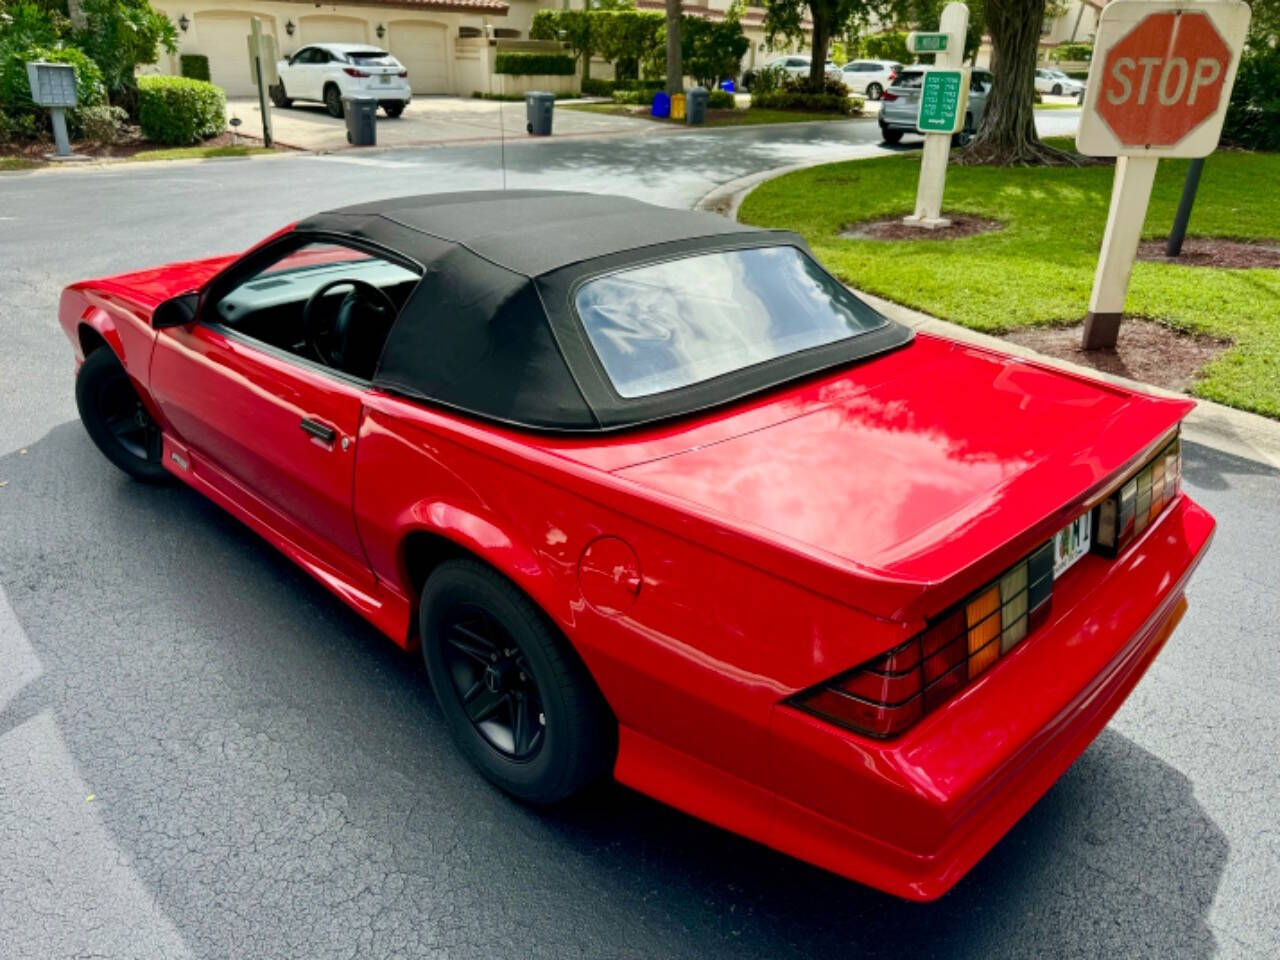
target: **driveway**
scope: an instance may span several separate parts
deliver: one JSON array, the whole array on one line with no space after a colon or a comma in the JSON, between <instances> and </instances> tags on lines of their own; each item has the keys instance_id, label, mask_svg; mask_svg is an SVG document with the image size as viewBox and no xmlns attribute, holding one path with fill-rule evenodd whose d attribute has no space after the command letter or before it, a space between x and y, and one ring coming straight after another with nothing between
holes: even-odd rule
<instances>
[{"instance_id":1,"label":"driveway","mask_svg":"<svg viewBox=\"0 0 1280 960\"><path fill-rule=\"evenodd\" d=\"M1276 749L1280 741L1275 544L1280 542L1280 476L1261 464L1187 444L1185 484L1220 520L1217 539L1191 588L1191 611L1146 678L1094 745L950 895L931 906L901 903L766 850L614 786L557 811L525 809L487 787L453 750L421 668L236 521L185 488L148 489L129 481L99 456L75 419L69 349L54 319L59 289L70 280L240 248L283 223L320 208L401 193L498 187L505 152L507 186L613 191L685 208L717 183L781 164L879 154L874 123L830 123L587 140L556 139L462 146L0 175L0 482L0 869L0 957L115 957L768 958L932 956L942 958L1272 958L1280 954ZM1068 132L1069 110L1039 117L1044 132Z\"/></svg>"},{"instance_id":2,"label":"driveway","mask_svg":"<svg viewBox=\"0 0 1280 960\"><path fill-rule=\"evenodd\" d=\"M435 145L499 139L504 136L514 139L527 139L525 103L442 97L420 97L413 100L399 118L390 119L379 109L377 116L377 137L379 146ZM271 108L274 138L281 144L310 151L328 151L348 148L345 120L332 118L321 104L298 103L289 108ZM656 126L648 121L578 111L556 110L554 116L554 134L564 136L652 132ZM228 120L236 116L243 121L240 131L260 138L262 127L258 101L255 97L229 99L227 109Z\"/></svg>"}]
</instances>

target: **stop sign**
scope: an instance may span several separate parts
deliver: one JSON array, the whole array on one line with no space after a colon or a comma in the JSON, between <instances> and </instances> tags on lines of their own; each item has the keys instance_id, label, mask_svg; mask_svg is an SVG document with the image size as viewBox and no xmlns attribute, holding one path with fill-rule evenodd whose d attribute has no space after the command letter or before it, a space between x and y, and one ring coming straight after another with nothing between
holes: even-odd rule
<instances>
[{"instance_id":1,"label":"stop sign","mask_svg":"<svg viewBox=\"0 0 1280 960\"><path fill-rule=\"evenodd\" d=\"M1205 156L1216 147L1248 20L1248 6L1239 0L1203 0L1195 3L1142 0L1113 0L1103 8L1077 141L1082 152L1097 155Z\"/></svg>"},{"instance_id":2,"label":"stop sign","mask_svg":"<svg viewBox=\"0 0 1280 960\"><path fill-rule=\"evenodd\" d=\"M1230 50L1204 12L1157 12L1146 17L1106 54L1097 111L1124 146L1173 146L1218 109L1231 56Z\"/></svg>"}]
</instances>

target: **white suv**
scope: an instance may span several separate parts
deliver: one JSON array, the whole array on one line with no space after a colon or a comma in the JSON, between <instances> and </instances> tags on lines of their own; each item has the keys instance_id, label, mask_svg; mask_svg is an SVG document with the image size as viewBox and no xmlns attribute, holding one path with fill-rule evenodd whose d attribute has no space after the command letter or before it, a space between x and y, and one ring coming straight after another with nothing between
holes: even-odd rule
<instances>
[{"instance_id":1,"label":"white suv","mask_svg":"<svg viewBox=\"0 0 1280 960\"><path fill-rule=\"evenodd\" d=\"M865 96L868 100L878 101L902 69L902 65L898 62L883 60L857 60L845 64L842 69L843 80L851 93Z\"/></svg>"},{"instance_id":2,"label":"white suv","mask_svg":"<svg viewBox=\"0 0 1280 960\"><path fill-rule=\"evenodd\" d=\"M764 69L775 70L781 70L794 77L806 79L810 76L811 57L802 55L791 55L774 59L765 65ZM832 60L826 60L824 68L824 72L827 78L833 80L843 79L840 70Z\"/></svg>"},{"instance_id":3,"label":"white suv","mask_svg":"<svg viewBox=\"0 0 1280 960\"><path fill-rule=\"evenodd\" d=\"M412 98L406 70L393 55L377 47L359 44L311 44L300 49L289 58L278 62L279 83L270 89L271 100L278 107L289 107L296 99L323 102L330 115L336 118L343 117L343 96L371 96L376 98L388 117L398 117Z\"/></svg>"}]
</instances>

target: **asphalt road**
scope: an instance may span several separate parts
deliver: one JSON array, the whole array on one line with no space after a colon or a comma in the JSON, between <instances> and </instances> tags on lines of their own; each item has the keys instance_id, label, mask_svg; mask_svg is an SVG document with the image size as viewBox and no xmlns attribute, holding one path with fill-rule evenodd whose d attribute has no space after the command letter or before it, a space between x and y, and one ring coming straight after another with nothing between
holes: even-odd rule
<instances>
[{"instance_id":1,"label":"asphalt road","mask_svg":"<svg viewBox=\"0 0 1280 960\"><path fill-rule=\"evenodd\" d=\"M773 853L612 785L555 812L526 810L487 787L453 751L421 668L243 527L185 488L148 489L129 481L99 456L74 418L70 352L54 320L58 289L74 279L242 247L284 221L322 207L401 192L499 186L497 149L489 146L318 158L293 158L0 177L0 615L0 957L749 957L1273 957L1280 953L1280 774L1280 652L1277 648L1280 476L1258 464L1187 445L1186 487L1220 519L1218 538L1190 591L1191 609L1174 639L1110 727L1048 794L949 896L932 905L907 905ZM718 181L784 163L867 152L874 126L858 124L507 146L508 184L618 190L685 207Z\"/></svg>"}]
</instances>

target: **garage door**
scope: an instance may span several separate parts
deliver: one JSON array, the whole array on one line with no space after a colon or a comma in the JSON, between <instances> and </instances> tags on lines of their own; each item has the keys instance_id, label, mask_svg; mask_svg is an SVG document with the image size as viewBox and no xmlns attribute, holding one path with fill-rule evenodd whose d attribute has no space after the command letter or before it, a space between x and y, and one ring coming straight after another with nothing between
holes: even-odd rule
<instances>
[{"instance_id":1,"label":"garage door","mask_svg":"<svg viewBox=\"0 0 1280 960\"><path fill-rule=\"evenodd\" d=\"M390 24L388 34L389 50L407 69L413 94L430 94L449 93L446 32L444 26L400 21Z\"/></svg>"},{"instance_id":2,"label":"garage door","mask_svg":"<svg viewBox=\"0 0 1280 960\"><path fill-rule=\"evenodd\" d=\"M300 18L301 44L324 43L367 43L367 25L364 21L353 18L332 16L305 16Z\"/></svg>"},{"instance_id":3,"label":"garage door","mask_svg":"<svg viewBox=\"0 0 1280 960\"><path fill-rule=\"evenodd\" d=\"M195 18L196 44L184 48L185 52L201 53L209 58L210 80L224 89L229 96L251 96L257 92L250 78L246 38L250 32L250 18L246 15L215 13L196 13ZM263 24L269 30L270 24Z\"/></svg>"}]
</instances>

